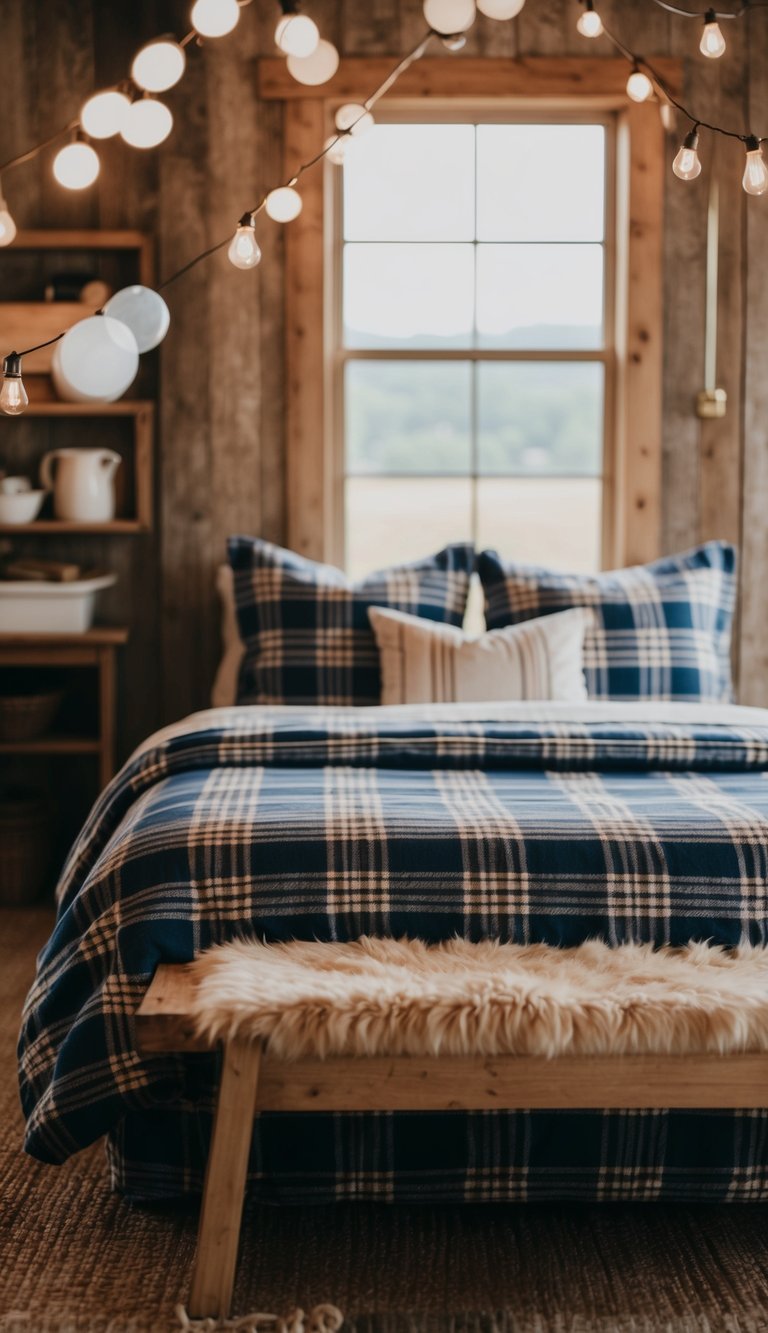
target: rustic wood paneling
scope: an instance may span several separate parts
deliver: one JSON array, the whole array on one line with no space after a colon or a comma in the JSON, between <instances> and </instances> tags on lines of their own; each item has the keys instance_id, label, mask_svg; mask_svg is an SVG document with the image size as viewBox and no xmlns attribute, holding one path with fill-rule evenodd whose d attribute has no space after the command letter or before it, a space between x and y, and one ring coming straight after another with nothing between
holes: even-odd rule
<instances>
[{"instance_id":1,"label":"rustic wood paneling","mask_svg":"<svg viewBox=\"0 0 768 1333\"><path fill-rule=\"evenodd\" d=\"M768 244L768 210L760 207L765 198L745 198L746 228L746 284L744 310L744 393L742 557L741 576L741 663L743 696L754 704L768 705L768 617L766 613L766 589L768 582L768 377L766 373L766 343L768 331L768 271L764 262ZM764 133L766 73L768 69L768 27L764 15L757 12L749 16L749 74L744 110L747 125L755 124L757 133Z\"/></svg>"},{"instance_id":2,"label":"rustic wood paneling","mask_svg":"<svg viewBox=\"0 0 768 1333\"><path fill-rule=\"evenodd\" d=\"M285 486L316 485L286 459L283 254L291 234L262 218L263 265L256 274L235 273L220 255L170 289L173 328L159 356L144 359L140 392L151 394L156 372L161 392L157 527L152 535L134 539L50 540L45 553L109 563L121 581L104 605L109 616L132 624L120 695L123 751L156 723L205 704L219 644L212 576L228 533L243 529L286 541ZM768 702L768 640L762 598L768 575L768 408L763 345L768 324L768 287L763 262L768 244L768 202L745 199L740 189L742 148L725 142L714 155L710 138L701 135L705 173L691 186L665 175L665 219L663 548L671 551L712 535L743 540L743 697ZM26 227L133 226L155 234L160 276L231 230L240 213L283 175L283 108L257 97L256 57L275 53L271 41L278 7L254 2L231 37L190 49L188 76L167 98L177 118L173 136L159 152L137 153L116 142L103 145L101 184L82 196L62 192L50 179L51 152L3 181L15 215ZM106 0L4 0L0 109L5 157L22 150L75 113L84 94L123 75L140 40L158 32L186 30L188 0L143 0L123 7ZM756 10L747 24L728 24L728 55L716 63L698 56L696 25L664 14L650 1L601 0L601 12L619 36L645 53L686 57L685 97L700 114L744 127L749 89L759 130L767 131L760 93L768 74L768 11ZM502 26L480 17L462 56L433 53L454 62L485 56L611 56L606 41L588 43L575 32L576 0L528 0L519 20ZM387 66L425 31L420 0L306 0L306 6L346 55L382 56ZM708 171L719 173L721 205L719 379L730 395L726 420L702 426L693 412L703 373L704 254ZM76 443L76 428L62 424L56 443ZM668 165L684 127L669 136Z\"/></svg>"}]
</instances>

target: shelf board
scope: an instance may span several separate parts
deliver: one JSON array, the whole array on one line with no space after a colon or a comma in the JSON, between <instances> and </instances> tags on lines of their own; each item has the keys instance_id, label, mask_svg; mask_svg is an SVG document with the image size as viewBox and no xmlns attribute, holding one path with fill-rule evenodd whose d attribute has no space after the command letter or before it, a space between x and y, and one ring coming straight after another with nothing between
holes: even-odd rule
<instances>
[{"instance_id":1,"label":"shelf board","mask_svg":"<svg viewBox=\"0 0 768 1333\"><path fill-rule=\"evenodd\" d=\"M99 754L102 742L97 738L87 737L50 735L32 740L13 742L0 742L0 755L74 755Z\"/></svg>"},{"instance_id":2,"label":"shelf board","mask_svg":"<svg viewBox=\"0 0 768 1333\"><path fill-rule=\"evenodd\" d=\"M33 382L28 381L28 386L32 391L29 404L24 413L28 417L103 417L108 416L137 417L147 413L152 414L155 404L150 400L119 400L115 402L67 402L52 398L32 396L36 393Z\"/></svg>"},{"instance_id":3,"label":"shelf board","mask_svg":"<svg viewBox=\"0 0 768 1333\"><path fill-rule=\"evenodd\" d=\"M83 645L96 646L106 646L121 645L127 642L129 635L128 627L118 626L98 625L86 631L73 633L30 632L12 631L0 632L0 648L11 647L79 647Z\"/></svg>"},{"instance_id":4,"label":"shelf board","mask_svg":"<svg viewBox=\"0 0 768 1333\"><path fill-rule=\"evenodd\" d=\"M88 524L51 519L45 519L23 524L0 524L0 534L9 536L62 534L67 535L130 535L149 531L148 526L136 519L118 519L108 522Z\"/></svg>"}]
</instances>

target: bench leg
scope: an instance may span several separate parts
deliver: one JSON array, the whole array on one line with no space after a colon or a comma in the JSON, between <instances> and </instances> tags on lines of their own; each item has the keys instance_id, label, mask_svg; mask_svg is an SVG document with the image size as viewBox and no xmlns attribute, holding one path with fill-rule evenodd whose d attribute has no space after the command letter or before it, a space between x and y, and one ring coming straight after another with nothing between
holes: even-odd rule
<instances>
[{"instance_id":1,"label":"bench leg","mask_svg":"<svg viewBox=\"0 0 768 1333\"><path fill-rule=\"evenodd\" d=\"M229 1315L233 1291L250 1147L253 1133L261 1052L260 1043L235 1038L226 1042L212 1138L206 1172L190 1299L190 1314L194 1317L210 1317L225 1318Z\"/></svg>"}]
</instances>

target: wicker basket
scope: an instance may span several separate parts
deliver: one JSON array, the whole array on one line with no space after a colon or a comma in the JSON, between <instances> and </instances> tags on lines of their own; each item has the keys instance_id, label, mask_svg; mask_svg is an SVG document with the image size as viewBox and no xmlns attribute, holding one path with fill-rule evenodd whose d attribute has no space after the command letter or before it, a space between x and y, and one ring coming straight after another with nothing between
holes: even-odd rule
<instances>
[{"instance_id":1,"label":"wicker basket","mask_svg":"<svg viewBox=\"0 0 768 1333\"><path fill-rule=\"evenodd\" d=\"M49 802L33 792L0 792L0 905L8 907L26 905L36 900L44 888L51 859L51 812Z\"/></svg>"},{"instance_id":2,"label":"wicker basket","mask_svg":"<svg viewBox=\"0 0 768 1333\"><path fill-rule=\"evenodd\" d=\"M7 695L0 694L0 742L12 743L33 740L44 734L49 728L61 705L64 695L63 690L51 690L43 693Z\"/></svg>"}]
</instances>

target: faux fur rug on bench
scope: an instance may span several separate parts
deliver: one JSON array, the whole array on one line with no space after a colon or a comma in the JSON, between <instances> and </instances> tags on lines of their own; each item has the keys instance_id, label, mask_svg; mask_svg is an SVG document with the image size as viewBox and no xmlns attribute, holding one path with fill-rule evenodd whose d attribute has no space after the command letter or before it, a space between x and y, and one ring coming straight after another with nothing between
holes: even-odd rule
<instances>
[{"instance_id":1,"label":"faux fur rug on bench","mask_svg":"<svg viewBox=\"0 0 768 1333\"><path fill-rule=\"evenodd\" d=\"M349 943L235 941L206 951L191 966L195 984L194 1018L199 1031L218 1038L243 1034L268 1040L271 1052L282 1059L337 1055L537 1055L542 1056L658 1053L675 1054L768 1051L768 949L745 946L729 951L699 943L676 949L627 944L614 948L593 940L573 949L455 940L430 946L416 940L364 939Z\"/></svg>"}]
</instances>

